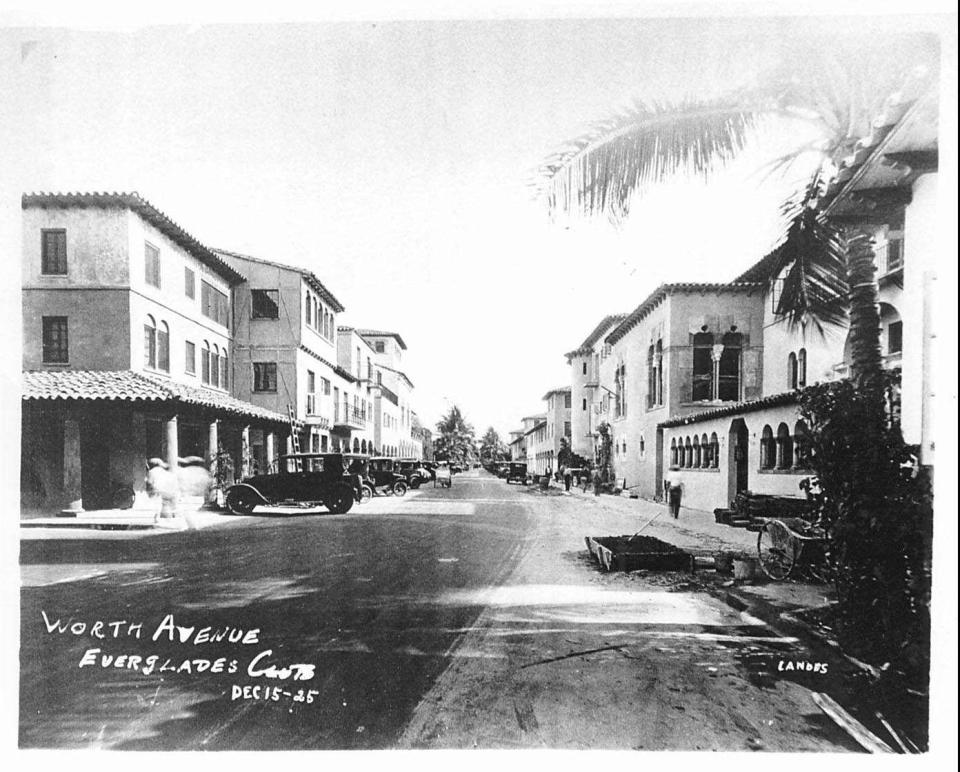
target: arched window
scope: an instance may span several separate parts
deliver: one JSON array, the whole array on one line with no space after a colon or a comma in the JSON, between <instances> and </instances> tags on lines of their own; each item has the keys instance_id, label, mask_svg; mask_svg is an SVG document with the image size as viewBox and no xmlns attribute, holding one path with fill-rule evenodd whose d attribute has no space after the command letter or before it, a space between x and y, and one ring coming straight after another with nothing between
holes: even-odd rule
<instances>
[{"instance_id":1,"label":"arched window","mask_svg":"<svg viewBox=\"0 0 960 772\"><path fill-rule=\"evenodd\" d=\"M679 466L678 453L677 442L676 438L671 438L670 455L670 463L671 467L675 467Z\"/></svg>"},{"instance_id":2,"label":"arched window","mask_svg":"<svg viewBox=\"0 0 960 772\"><path fill-rule=\"evenodd\" d=\"M361 441L360 452L366 454L367 452L367 443L365 439Z\"/></svg>"},{"instance_id":3,"label":"arched window","mask_svg":"<svg viewBox=\"0 0 960 772\"><path fill-rule=\"evenodd\" d=\"M719 375L718 394L719 399L723 401L738 401L740 397L740 366L742 342L742 337L741 333L730 331L723 336L723 349L720 359L718 371Z\"/></svg>"},{"instance_id":4,"label":"arched window","mask_svg":"<svg viewBox=\"0 0 960 772\"><path fill-rule=\"evenodd\" d=\"M152 316L147 315L144 325L144 366L153 369L157 368L157 335L156 322Z\"/></svg>"},{"instance_id":5,"label":"arched window","mask_svg":"<svg viewBox=\"0 0 960 772\"><path fill-rule=\"evenodd\" d=\"M777 469L790 469L793 465L793 444L789 428L786 423L781 423L778 428L777 433Z\"/></svg>"},{"instance_id":6,"label":"arched window","mask_svg":"<svg viewBox=\"0 0 960 772\"><path fill-rule=\"evenodd\" d=\"M355 437L353 441L353 452L358 453L360 452L360 443L359 438Z\"/></svg>"},{"instance_id":7,"label":"arched window","mask_svg":"<svg viewBox=\"0 0 960 772\"><path fill-rule=\"evenodd\" d=\"M694 468L700 468L702 460L700 441L699 436L694 436L693 441L693 448L692 446L693 456L691 466Z\"/></svg>"},{"instance_id":8,"label":"arched window","mask_svg":"<svg viewBox=\"0 0 960 772\"><path fill-rule=\"evenodd\" d=\"M165 321L161 321L157 329L157 368L165 372L170 372L170 337L169 326Z\"/></svg>"},{"instance_id":9,"label":"arched window","mask_svg":"<svg viewBox=\"0 0 960 772\"><path fill-rule=\"evenodd\" d=\"M700 443L701 451L701 468L709 468L711 465L710 457L711 453L711 447L707 435L704 433L701 437Z\"/></svg>"},{"instance_id":10,"label":"arched window","mask_svg":"<svg viewBox=\"0 0 960 772\"><path fill-rule=\"evenodd\" d=\"M205 384L209 384L211 379L210 372L210 343L204 339L201 354L201 381Z\"/></svg>"},{"instance_id":11,"label":"arched window","mask_svg":"<svg viewBox=\"0 0 960 772\"><path fill-rule=\"evenodd\" d=\"M797 363L798 369L798 388L804 388L807 384L807 353L805 348L801 348L798 353Z\"/></svg>"},{"instance_id":12,"label":"arched window","mask_svg":"<svg viewBox=\"0 0 960 772\"><path fill-rule=\"evenodd\" d=\"M712 350L714 338L712 334L707 332L698 332L693 337L693 366L692 401L712 400L713 396L713 365Z\"/></svg>"},{"instance_id":13,"label":"arched window","mask_svg":"<svg viewBox=\"0 0 960 772\"><path fill-rule=\"evenodd\" d=\"M772 428L768 425L764 425L761 436L760 463L762 469L770 469L774 468L776 460L776 443L774 439Z\"/></svg>"},{"instance_id":14,"label":"arched window","mask_svg":"<svg viewBox=\"0 0 960 772\"><path fill-rule=\"evenodd\" d=\"M693 453L693 449L691 441L688 436L685 440L684 467L689 468L692 466Z\"/></svg>"},{"instance_id":15,"label":"arched window","mask_svg":"<svg viewBox=\"0 0 960 772\"><path fill-rule=\"evenodd\" d=\"M229 371L227 353L226 347L224 348L221 353L219 361L220 369L220 387L226 390L229 388L229 380L228 375Z\"/></svg>"},{"instance_id":16,"label":"arched window","mask_svg":"<svg viewBox=\"0 0 960 772\"><path fill-rule=\"evenodd\" d=\"M210 384L215 387L219 387L219 348L217 344L213 344L210 354L210 364L209 368L210 374Z\"/></svg>"},{"instance_id":17,"label":"arched window","mask_svg":"<svg viewBox=\"0 0 960 772\"><path fill-rule=\"evenodd\" d=\"M794 390L798 387L798 382L797 357L795 353L791 352L788 356L787 371L787 389Z\"/></svg>"},{"instance_id":18,"label":"arched window","mask_svg":"<svg viewBox=\"0 0 960 772\"><path fill-rule=\"evenodd\" d=\"M806 423L802 420L798 420L795 425L794 430L794 464L797 469L806 469L810 468L809 457L810 450L808 433Z\"/></svg>"},{"instance_id":19,"label":"arched window","mask_svg":"<svg viewBox=\"0 0 960 772\"><path fill-rule=\"evenodd\" d=\"M714 468L718 468L719 464L719 443L718 436L715 432L711 434L710 442L711 446L711 466Z\"/></svg>"}]
</instances>

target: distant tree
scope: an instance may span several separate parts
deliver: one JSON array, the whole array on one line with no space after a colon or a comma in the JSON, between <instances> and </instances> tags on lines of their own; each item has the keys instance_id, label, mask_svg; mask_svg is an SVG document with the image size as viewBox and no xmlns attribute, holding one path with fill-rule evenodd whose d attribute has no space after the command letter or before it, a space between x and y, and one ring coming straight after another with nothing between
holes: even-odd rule
<instances>
[{"instance_id":1,"label":"distant tree","mask_svg":"<svg viewBox=\"0 0 960 772\"><path fill-rule=\"evenodd\" d=\"M509 459L509 451L507 447L500 437L499 433L491 426L486 431L481 440L480 447L480 462L485 465L489 465Z\"/></svg>"},{"instance_id":2,"label":"distant tree","mask_svg":"<svg viewBox=\"0 0 960 772\"><path fill-rule=\"evenodd\" d=\"M477 455L474 429L465 419L458 406L453 405L448 413L440 419L436 426L437 434L434 440L434 456L439 461L446 461L464 466L468 465Z\"/></svg>"}]
</instances>

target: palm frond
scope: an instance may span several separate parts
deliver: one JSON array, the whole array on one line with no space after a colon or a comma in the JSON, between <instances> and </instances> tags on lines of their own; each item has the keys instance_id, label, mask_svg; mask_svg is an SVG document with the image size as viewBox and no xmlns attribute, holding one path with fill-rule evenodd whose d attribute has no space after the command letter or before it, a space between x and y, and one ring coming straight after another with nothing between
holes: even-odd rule
<instances>
[{"instance_id":1,"label":"palm frond","mask_svg":"<svg viewBox=\"0 0 960 772\"><path fill-rule=\"evenodd\" d=\"M743 148L751 131L763 117L778 110L778 101L770 94L754 95L737 94L718 100L675 104L656 102L640 102L592 126L588 131L548 158L534 171L530 182L536 196L545 201L551 214L577 211L587 214L607 214L619 219L627 215L632 196L646 184L660 181L681 171L704 176L736 156Z\"/></svg>"},{"instance_id":2,"label":"palm frond","mask_svg":"<svg viewBox=\"0 0 960 772\"><path fill-rule=\"evenodd\" d=\"M846 322L849 297L843 233L827 219L817 206L823 187L823 179L819 170L799 195L785 202L782 211L786 224L783 240L777 250L777 260L772 275L779 276L786 270L776 312L793 327L804 321L811 321L818 332L824 334L824 325L840 325Z\"/></svg>"}]
</instances>

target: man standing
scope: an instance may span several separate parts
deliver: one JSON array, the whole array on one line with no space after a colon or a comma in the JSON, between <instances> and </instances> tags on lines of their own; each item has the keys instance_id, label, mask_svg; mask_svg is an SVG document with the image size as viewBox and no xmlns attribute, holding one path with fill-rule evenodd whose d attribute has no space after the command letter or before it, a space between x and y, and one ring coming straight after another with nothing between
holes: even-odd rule
<instances>
[{"instance_id":1,"label":"man standing","mask_svg":"<svg viewBox=\"0 0 960 772\"><path fill-rule=\"evenodd\" d=\"M667 480L667 494L671 515L678 520L684 486L683 479L677 471L671 470L668 475Z\"/></svg>"},{"instance_id":2,"label":"man standing","mask_svg":"<svg viewBox=\"0 0 960 772\"><path fill-rule=\"evenodd\" d=\"M571 471L569 467L563 466L563 479L565 488L565 492L569 493L571 488L572 480L572 475Z\"/></svg>"}]
</instances>

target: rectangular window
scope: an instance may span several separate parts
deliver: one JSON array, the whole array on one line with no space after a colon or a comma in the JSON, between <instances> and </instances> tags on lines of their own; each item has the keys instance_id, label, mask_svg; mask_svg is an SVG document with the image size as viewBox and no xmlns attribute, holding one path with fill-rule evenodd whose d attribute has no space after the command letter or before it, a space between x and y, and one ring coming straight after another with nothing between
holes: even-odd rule
<instances>
[{"instance_id":1,"label":"rectangular window","mask_svg":"<svg viewBox=\"0 0 960 772\"><path fill-rule=\"evenodd\" d=\"M251 319L279 319L279 294L278 290L255 289L251 291Z\"/></svg>"},{"instance_id":2,"label":"rectangular window","mask_svg":"<svg viewBox=\"0 0 960 772\"><path fill-rule=\"evenodd\" d=\"M307 379L306 412L308 415L312 415L316 414L316 397L315 393L316 389L316 377L314 372L307 370Z\"/></svg>"},{"instance_id":3,"label":"rectangular window","mask_svg":"<svg viewBox=\"0 0 960 772\"><path fill-rule=\"evenodd\" d=\"M224 353L220 358L220 387L226 391L229 387L228 371L229 373L228 358Z\"/></svg>"},{"instance_id":4,"label":"rectangular window","mask_svg":"<svg viewBox=\"0 0 960 772\"><path fill-rule=\"evenodd\" d=\"M44 363L55 363L60 364L68 362L68 329L67 316L43 316L42 321L42 359Z\"/></svg>"},{"instance_id":5,"label":"rectangular window","mask_svg":"<svg viewBox=\"0 0 960 772\"><path fill-rule=\"evenodd\" d=\"M582 373L585 377L587 374L587 363L585 360L582 364Z\"/></svg>"},{"instance_id":6,"label":"rectangular window","mask_svg":"<svg viewBox=\"0 0 960 772\"><path fill-rule=\"evenodd\" d=\"M330 396L331 392L331 381L326 378L321 378L322 392L324 396Z\"/></svg>"},{"instance_id":7,"label":"rectangular window","mask_svg":"<svg viewBox=\"0 0 960 772\"><path fill-rule=\"evenodd\" d=\"M584 399L582 401L582 410L585 411L587 410L587 401L588 400Z\"/></svg>"},{"instance_id":8,"label":"rectangular window","mask_svg":"<svg viewBox=\"0 0 960 772\"><path fill-rule=\"evenodd\" d=\"M43 229L41 233L42 258L41 263L41 273L45 275L67 275L66 231L62 229Z\"/></svg>"},{"instance_id":9,"label":"rectangular window","mask_svg":"<svg viewBox=\"0 0 960 772\"><path fill-rule=\"evenodd\" d=\"M571 394L567 393L569 394L565 394L565 398L564 405L565 409L570 409L572 405L572 398Z\"/></svg>"},{"instance_id":10,"label":"rectangular window","mask_svg":"<svg viewBox=\"0 0 960 772\"><path fill-rule=\"evenodd\" d=\"M161 285L161 278L160 255L159 249L145 241L145 280L147 284L159 288Z\"/></svg>"},{"instance_id":11,"label":"rectangular window","mask_svg":"<svg viewBox=\"0 0 960 772\"><path fill-rule=\"evenodd\" d=\"M375 353L385 353L385 343L382 341L375 341Z\"/></svg>"},{"instance_id":12,"label":"rectangular window","mask_svg":"<svg viewBox=\"0 0 960 772\"><path fill-rule=\"evenodd\" d=\"M568 422L564 422L564 436L571 437L572 431L571 422L567 421Z\"/></svg>"},{"instance_id":13,"label":"rectangular window","mask_svg":"<svg viewBox=\"0 0 960 772\"><path fill-rule=\"evenodd\" d=\"M144 365L149 368L156 368L157 360L157 339L156 328L150 324L144 324Z\"/></svg>"},{"instance_id":14,"label":"rectangular window","mask_svg":"<svg viewBox=\"0 0 960 772\"><path fill-rule=\"evenodd\" d=\"M898 321L891 323L888 327L887 342L888 354L902 353L902 321Z\"/></svg>"},{"instance_id":15,"label":"rectangular window","mask_svg":"<svg viewBox=\"0 0 960 772\"><path fill-rule=\"evenodd\" d=\"M253 362L254 376L253 392L277 392L277 362Z\"/></svg>"},{"instance_id":16,"label":"rectangular window","mask_svg":"<svg viewBox=\"0 0 960 772\"><path fill-rule=\"evenodd\" d=\"M203 315L229 329L229 300L226 294L225 294L203 280L201 283L201 311Z\"/></svg>"},{"instance_id":17,"label":"rectangular window","mask_svg":"<svg viewBox=\"0 0 960 772\"><path fill-rule=\"evenodd\" d=\"M192 375L196 375L196 348L194 343L187 341L185 343L185 372Z\"/></svg>"},{"instance_id":18,"label":"rectangular window","mask_svg":"<svg viewBox=\"0 0 960 772\"><path fill-rule=\"evenodd\" d=\"M185 296L191 299L195 299L195 275L193 270L188 267L185 267L184 280L184 286Z\"/></svg>"}]
</instances>

